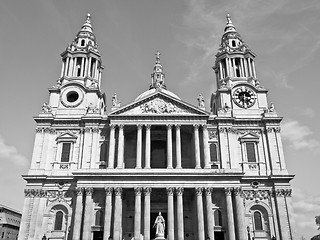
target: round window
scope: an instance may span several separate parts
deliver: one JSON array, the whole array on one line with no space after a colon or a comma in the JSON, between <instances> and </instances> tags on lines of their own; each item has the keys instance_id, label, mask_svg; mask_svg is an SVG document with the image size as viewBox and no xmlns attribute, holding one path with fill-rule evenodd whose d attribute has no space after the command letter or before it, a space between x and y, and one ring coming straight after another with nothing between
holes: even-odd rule
<instances>
[{"instance_id":1,"label":"round window","mask_svg":"<svg viewBox=\"0 0 320 240\"><path fill-rule=\"evenodd\" d=\"M77 92L73 91L72 91L68 93L67 96L67 101L71 103L72 103L78 100L79 96L79 94Z\"/></svg>"}]
</instances>

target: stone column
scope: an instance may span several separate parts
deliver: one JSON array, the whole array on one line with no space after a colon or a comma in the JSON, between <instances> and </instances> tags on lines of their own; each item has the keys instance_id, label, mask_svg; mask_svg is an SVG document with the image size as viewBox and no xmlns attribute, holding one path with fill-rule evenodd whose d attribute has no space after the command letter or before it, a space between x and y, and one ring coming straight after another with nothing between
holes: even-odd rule
<instances>
[{"instance_id":1,"label":"stone column","mask_svg":"<svg viewBox=\"0 0 320 240\"><path fill-rule=\"evenodd\" d=\"M142 125L138 124L137 127L137 142L136 159L136 168L141 168L142 149Z\"/></svg>"},{"instance_id":2,"label":"stone column","mask_svg":"<svg viewBox=\"0 0 320 240\"><path fill-rule=\"evenodd\" d=\"M288 190L284 189L276 189L275 192L276 196L276 200L277 210L279 218L279 223L281 239L285 240L286 239L290 240L292 236L291 235L290 223L288 218L287 205L285 199L286 191Z\"/></svg>"},{"instance_id":3,"label":"stone column","mask_svg":"<svg viewBox=\"0 0 320 240\"><path fill-rule=\"evenodd\" d=\"M139 240L140 239L141 229L141 194L142 188L140 187L136 187L135 189L134 187L135 195L135 207L134 224L134 236L135 240Z\"/></svg>"},{"instance_id":4,"label":"stone column","mask_svg":"<svg viewBox=\"0 0 320 240\"><path fill-rule=\"evenodd\" d=\"M228 58L226 58L226 62L227 74L230 78L231 77L230 68L230 59Z\"/></svg>"},{"instance_id":5,"label":"stone column","mask_svg":"<svg viewBox=\"0 0 320 240\"><path fill-rule=\"evenodd\" d=\"M150 187L145 187L144 190L144 240L150 240L150 199L151 191L152 191Z\"/></svg>"},{"instance_id":6,"label":"stone column","mask_svg":"<svg viewBox=\"0 0 320 240\"><path fill-rule=\"evenodd\" d=\"M223 79L223 73L221 61L219 61L219 70L220 74L218 75L220 75L220 79Z\"/></svg>"},{"instance_id":7,"label":"stone column","mask_svg":"<svg viewBox=\"0 0 320 240\"><path fill-rule=\"evenodd\" d=\"M32 211L32 206L34 195L33 190L27 189L25 189L24 194L25 192L25 197L24 201L23 210L20 227L19 235L18 240L28 239L28 233L30 224L29 219L30 221L29 214L31 209Z\"/></svg>"},{"instance_id":8,"label":"stone column","mask_svg":"<svg viewBox=\"0 0 320 240\"><path fill-rule=\"evenodd\" d=\"M83 239L85 239L90 240L91 238L92 233L91 232L92 221L93 203L93 197L92 199L93 192L93 188L85 188L86 197L85 206L84 218L83 231Z\"/></svg>"},{"instance_id":9,"label":"stone column","mask_svg":"<svg viewBox=\"0 0 320 240\"><path fill-rule=\"evenodd\" d=\"M89 57L88 70L88 76L91 77L91 69L92 57Z\"/></svg>"},{"instance_id":10,"label":"stone column","mask_svg":"<svg viewBox=\"0 0 320 240\"><path fill-rule=\"evenodd\" d=\"M255 64L253 59L252 61L252 67L253 73L253 77L256 78Z\"/></svg>"},{"instance_id":11,"label":"stone column","mask_svg":"<svg viewBox=\"0 0 320 240\"><path fill-rule=\"evenodd\" d=\"M205 190L206 198L206 202L207 220L207 229L208 235L210 239L210 240L214 240L214 226L213 219L212 202L212 196L211 198L213 188L209 187L208 186Z\"/></svg>"},{"instance_id":12,"label":"stone column","mask_svg":"<svg viewBox=\"0 0 320 240\"><path fill-rule=\"evenodd\" d=\"M175 124L176 130L176 168L182 168L181 159L181 138L180 129L181 125L177 124L176 126Z\"/></svg>"},{"instance_id":13,"label":"stone column","mask_svg":"<svg viewBox=\"0 0 320 240\"><path fill-rule=\"evenodd\" d=\"M120 187L118 187L114 189L115 191L115 202L114 221L114 225L113 236L113 240L121 240L122 238L121 234L122 210L122 188Z\"/></svg>"},{"instance_id":14,"label":"stone column","mask_svg":"<svg viewBox=\"0 0 320 240\"><path fill-rule=\"evenodd\" d=\"M237 76L236 73L236 69L235 58L230 59L232 60L233 70L233 76L236 77Z\"/></svg>"},{"instance_id":15,"label":"stone column","mask_svg":"<svg viewBox=\"0 0 320 240\"><path fill-rule=\"evenodd\" d=\"M67 76L68 75L68 71L69 65L70 57L67 57L66 60L66 62L64 70L64 75Z\"/></svg>"},{"instance_id":16,"label":"stone column","mask_svg":"<svg viewBox=\"0 0 320 240\"><path fill-rule=\"evenodd\" d=\"M39 205L40 201L40 189L36 189L35 191L34 189L34 195L35 193L33 205L31 218L30 220L29 237L30 239L34 239L35 235L36 223L38 212Z\"/></svg>"},{"instance_id":17,"label":"stone column","mask_svg":"<svg viewBox=\"0 0 320 240\"><path fill-rule=\"evenodd\" d=\"M81 67L80 76L83 77L84 75L84 69L85 59L83 56L81 59Z\"/></svg>"},{"instance_id":18,"label":"stone column","mask_svg":"<svg viewBox=\"0 0 320 240\"><path fill-rule=\"evenodd\" d=\"M103 240L108 240L111 234L111 226L112 208L112 197L113 189L112 187L108 187L106 188L105 189L106 196L105 203L105 212L104 225L104 229Z\"/></svg>"},{"instance_id":19,"label":"stone column","mask_svg":"<svg viewBox=\"0 0 320 240\"><path fill-rule=\"evenodd\" d=\"M151 135L150 131L151 129L151 125L147 124L149 125L145 125L146 129L146 140L145 145L146 143L145 150L145 168L150 168L150 157L151 141Z\"/></svg>"},{"instance_id":20,"label":"stone column","mask_svg":"<svg viewBox=\"0 0 320 240\"><path fill-rule=\"evenodd\" d=\"M200 151L199 134L199 130L198 132L199 125L195 124L194 127L194 137L195 153L195 168L201 168L200 157Z\"/></svg>"},{"instance_id":21,"label":"stone column","mask_svg":"<svg viewBox=\"0 0 320 240\"><path fill-rule=\"evenodd\" d=\"M74 219L73 234L73 240L80 240L81 231L81 227L83 208L83 198L84 188L77 187L76 190L77 197L76 198L76 206Z\"/></svg>"},{"instance_id":22,"label":"stone column","mask_svg":"<svg viewBox=\"0 0 320 240\"><path fill-rule=\"evenodd\" d=\"M245 213L243 197L243 193L241 188L235 188L234 193L235 193L236 211L237 225L238 223L237 229L238 239L241 240L247 240L247 235L245 223Z\"/></svg>"},{"instance_id":23,"label":"stone column","mask_svg":"<svg viewBox=\"0 0 320 240\"><path fill-rule=\"evenodd\" d=\"M228 230L229 240L236 240L235 236L235 232L234 219L233 213L232 198L231 193L232 189L230 188L225 188L226 202L227 218L228 226Z\"/></svg>"},{"instance_id":24,"label":"stone column","mask_svg":"<svg viewBox=\"0 0 320 240\"><path fill-rule=\"evenodd\" d=\"M114 163L115 147L115 126L114 124L110 124L110 132L109 149L109 155L108 164L108 168L114 168Z\"/></svg>"},{"instance_id":25,"label":"stone column","mask_svg":"<svg viewBox=\"0 0 320 240\"><path fill-rule=\"evenodd\" d=\"M204 152L205 168L210 168L210 156L209 139L207 125L203 124L205 125L202 125L203 135Z\"/></svg>"},{"instance_id":26,"label":"stone column","mask_svg":"<svg viewBox=\"0 0 320 240\"><path fill-rule=\"evenodd\" d=\"M172 161L172 126L173 125L169 124L167 126L167 168L173 168Z\"/></svg>"},{"instance_id":27,"label":"stone column","mask_svg":"<svg viewBox=\"0 0 320 240\"><path fill-rule=\"evenodd\" d=\"M170 187L169 187L165 190L167 190L168 202L168 240L174 240L174 203L173 194L174 188Z\"/></svg>"},{"instance_id":28,"label":"stone column","mask_svg":"<svg viewBox=\"0 0 320 240\"><path fill-rule=\"evenodd\" d=\"M194 190L196 190L196 194L197 212L197 219L198 225L197 223L198 231L198 240L205 240L204 223L203 212L203 208L202 193L203 189L202 187L198 187Z\"/></svg>"},{"instance_id":29,"label":"stone column","mask_svg":"<svg viewBox=\"0 0 320 240\"><path fill-rule=\"evenodd\" d=\"M92 129L92 148L91 152L92 156L91 161L90 168L98 168L97 164L99 161L99 152L97 150L99 147L100 130L99 127L95 127L93 128Z\"/></svg>"},{"instance_id":30,"label":"stone column","mask_svg":"<svg viewBox=\"0 0 320 240\"><path fill-rule=\"evenodd\" d=\"M184 238L184 225L183 208L183 194L184 188L180 187L178 187L177 189L176 187L177 199L177 216L178 240L183 240Z\"/></svg>"},{"instance_id":31,"label":"stone column","mask_svg":"<svg viewBox=\"0 0 320 240\"><path fill-rule=\"evenodd\" d=\"M123 164L124 152L124 125L120 124L119 127L118 145L118 155L117 168L123 168L124 162Z\"/></svg>"}]
</instances>

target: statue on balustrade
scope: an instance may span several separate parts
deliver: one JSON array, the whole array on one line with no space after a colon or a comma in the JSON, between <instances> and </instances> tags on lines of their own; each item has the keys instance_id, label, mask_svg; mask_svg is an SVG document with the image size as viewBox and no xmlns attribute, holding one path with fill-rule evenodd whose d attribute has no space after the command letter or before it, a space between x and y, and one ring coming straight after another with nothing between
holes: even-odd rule
<instances>
[{"instance_id":1,"label":"statue on balustrade","mask_svg":"<svg viewBox=\"0 0 320 240\"><path fill-rule=\"evenodd\" d=\"M161 214L161 212L159 212L159 214L155 220L153 227L154 228L156 228L156 239L164 239L165 229L165 221Z\"/></svg>"}]
</instances>

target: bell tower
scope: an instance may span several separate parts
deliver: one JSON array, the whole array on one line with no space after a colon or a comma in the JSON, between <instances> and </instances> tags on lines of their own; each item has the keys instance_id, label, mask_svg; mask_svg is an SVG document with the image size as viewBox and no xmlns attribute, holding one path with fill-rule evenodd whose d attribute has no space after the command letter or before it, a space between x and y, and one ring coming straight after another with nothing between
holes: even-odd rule
<instances>
[{"instance_id":1,"label":"bell tower","mask_svg":"<svg viewBox=\"0 0 320 240\"><path fill-rule=\"evenodd\" d=\"M91 17L88 13L85 22L72 42L61 55L62 59L62 64L60 77L57 81L57 85L50 89L49 88L50 98L49 104L52 114L57 117L68 118L71 116L82 116L88 113L95 113L103 114L105 110L105 96L101 92L101 76L103 68L102 63L101 56L99 52L96 40L91 23Z\"/></svg>"},{"instance_id":2,"label":"bell tower","mask_svg":"<svg viewBox=\"0 0 320 240\"><path fill-rule=\"evenodd\" d=\"M213 68L216 74L216 79L217 89L216 93L212 94L211 101L211 109L213 113L218 115L220 114L233 116L235 117L260 115L268 108L267 97L267 92L268 90L261 86L256 74L254 58L255 59L256 55L245 43L236 29L232 22L229 14L227 14L227 21L221 41Z\"/></svg>"}]
</instances>

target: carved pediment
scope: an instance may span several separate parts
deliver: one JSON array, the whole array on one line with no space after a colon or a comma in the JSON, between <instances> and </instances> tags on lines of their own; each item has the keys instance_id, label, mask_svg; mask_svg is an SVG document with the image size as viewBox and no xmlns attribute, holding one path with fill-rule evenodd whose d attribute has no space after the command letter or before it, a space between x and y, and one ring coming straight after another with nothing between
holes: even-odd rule
<instances>
[{"instance_id":1,"label":"carved pediment","mask_svg":"<svg viewBox=\"0 0 320 240\"><path fill-rule=\"evenodd\" d=\"M59 142L64 141L75 142L77 138L77 136L73 133L69 131L64 133L63 133L56 138L57 141Z\"/></svg>"},{"instance_id":2,"label":"carved pediment","mask_svg":"<svg viewBox=\"0 0 320 240\"><path fill-rule=\"evenodd\" d=\"M243 142L244 141L253 141L258 142L259 140L259 135L256 134L251 132L248 132L246 133L240 137L239 136L239 140Z\"/></svg>"},{"instance_id":3,"label":"carved pediment","mask_svg":"<svg viewBox=\"0 0 320 240\"><path fill-rule=\"evenodd\" d=\"M140 101L132 103L118 110L110 114L112 115L207 115L208 113L198 108L188 104L180 100L174 99L158 93L150 97L143 99Z\"/></svg>"}]
</instances>

